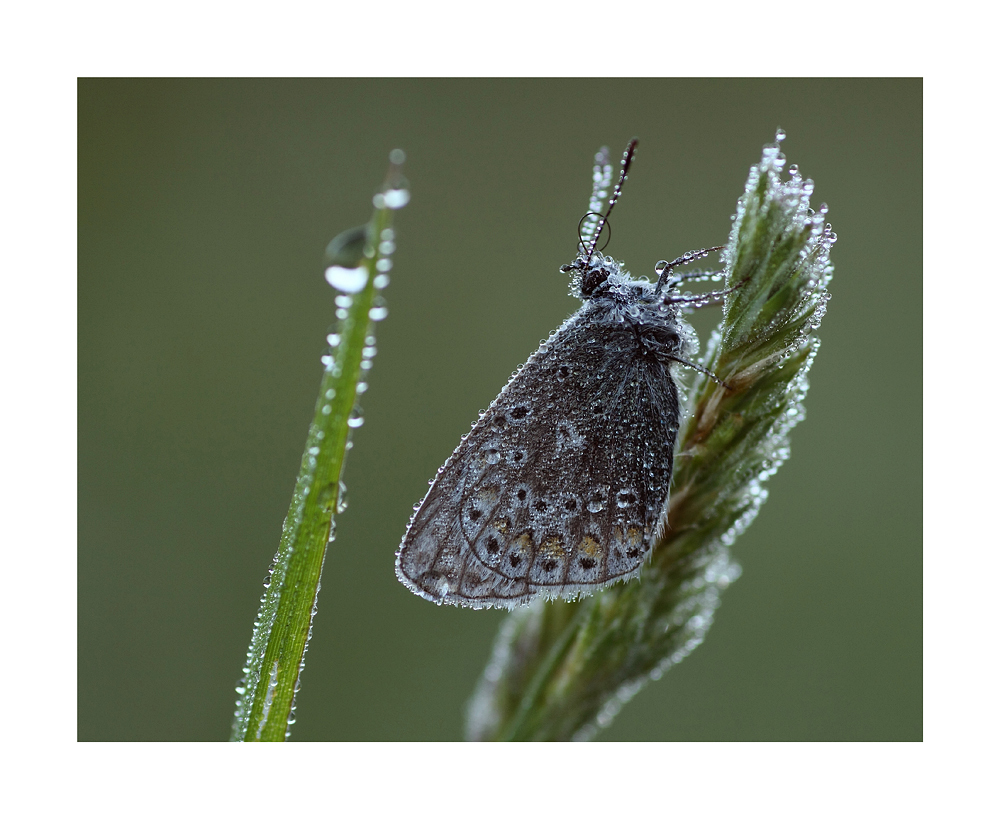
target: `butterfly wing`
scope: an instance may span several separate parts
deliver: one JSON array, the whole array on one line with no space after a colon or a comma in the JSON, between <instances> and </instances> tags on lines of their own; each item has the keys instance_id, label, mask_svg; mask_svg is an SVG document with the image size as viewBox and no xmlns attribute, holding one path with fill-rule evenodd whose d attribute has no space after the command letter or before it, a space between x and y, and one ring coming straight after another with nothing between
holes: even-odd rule
<instances>
[{"instance_id":1,"label":"butterfly wing","mask_svg":"<svg viewBox=\"0 0 1000 819\"><path fill-rule=\"evenodd\" d=\"M497 606L510 608L538 597L570 597L637 575L647 554L667 500L679 415L678 394L667 364L643 352L636 333L625 323L593 322L586 305L554 333L513 377L441 469L412 518L397 556L397 576L413 591L430 600L476 607Z\"/></svg>"}]
</instances>

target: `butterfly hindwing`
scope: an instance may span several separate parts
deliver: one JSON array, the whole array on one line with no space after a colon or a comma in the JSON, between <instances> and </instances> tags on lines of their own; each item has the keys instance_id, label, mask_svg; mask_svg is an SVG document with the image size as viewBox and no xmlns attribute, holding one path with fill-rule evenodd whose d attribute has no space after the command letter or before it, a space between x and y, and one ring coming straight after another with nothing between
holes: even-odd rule
<instances>
[{"instance_id":1,"label":"butterfly hindwing","mask_svg":"<svg viewBox=\"0 0 1000 819\"><path fill-rule=\"evenodd\" d=\"M536 597L570 596L637 575L649 550L667 499L679 411L677 391L665 362L645 353L635 331L626 324L589 321L586 304L544 343L512 379L443 466L410 523L397 558L397 574L409 588L431 600L471 606L513 606Z\"/></svg>"}]
</instances>

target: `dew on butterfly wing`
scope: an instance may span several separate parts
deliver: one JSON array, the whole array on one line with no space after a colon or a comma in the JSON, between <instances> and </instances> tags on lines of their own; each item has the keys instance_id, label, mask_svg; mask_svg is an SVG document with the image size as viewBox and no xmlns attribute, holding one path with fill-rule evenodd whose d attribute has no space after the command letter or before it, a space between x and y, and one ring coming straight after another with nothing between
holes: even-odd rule
<instances>
[{"instance_id":1,"label":"dew on butterfly wing","mask_svg":"<svg viewBox=\"0 0 1000 819\"><path fill-rule=\"evenodd\" d=\"M626 489L618 492L616 500L617 506L620 508L626 508L637 502L638 498L634 490Z\"/></svg>"}]
</instances>

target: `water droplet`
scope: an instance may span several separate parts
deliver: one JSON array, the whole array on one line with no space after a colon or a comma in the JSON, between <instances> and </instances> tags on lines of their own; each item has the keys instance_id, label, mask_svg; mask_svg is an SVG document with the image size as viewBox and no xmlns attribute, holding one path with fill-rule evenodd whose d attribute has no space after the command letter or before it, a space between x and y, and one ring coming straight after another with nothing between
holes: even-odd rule
<instances>
[{"instance_id":1,"label":"water droplet","mask_svg":"<svg viewBox=\"0 0 1000 819\"><path fill-rule=\"evenodd\" d=\"M383 257L379 259L376 263L376 269L381 273L386 273L392 269L392 263L391 259Z\"/></svg>"},{"instance_id":2,"label":"water droplet","mask_svg":"<svg viewBox=\"0 0 1000 819\"><path fill-rule=\"evenodd\" d=\"M604 504L603 500L599 498L591 499L587 504L587 509L592 513L596 513L601 512L604 508Z\"/></svg>"},{"instance_id":3,"label":"water droplet","mask_svg":"<svg viewBox=\"0 0 1000 819\"><path fill-rule=\"evenodd\" d=\"M368 390L368 386L367 382L361 381L357 383L356 392L357 394L361 394Z\"/></svg>"},{"instance_id":4,"label":"water droplet","mask_svg":"<svg viewBox=\"0 0 1000 819\"><path fill-rule=\"evenodd\" d=\"M373 321L380 321L386 318L388 314L388 309L383 306L377 306L371 308L369 311L369 318Z\"/></svg>"},{"instance_id":5,"label":"water droplet","mask_svg":"<svg viewBox=\"0 0 1000 819\"><path fill-rule=\"evenodd\" d=\"M339 491L337 499L336 512L339 514L343 513L348 507L347 488L344 482L340 480L339 485Z\"/></svg>"},{"instance_id":6,"label":"water droplet","mask_svg":"<svg viewBox=\"0 0 1000 819\"><path fill-rule=\"evenodd\" d=\"M636 502L637 498L632 490L622 490L618 492L616 500L617 506L620 508L625 508Z\"/></svg>"},{"instance_id":7,"label":"water droplet","mask_svg":"<svg viewBox=\"0 0 1000 819\"><path fill-rule=\"evenodd\" d=\"M361 291L367 282L368 274L366 266L347 268L334 265L327 268L324 275L329 284L340 291L347 293L356 293Z\"/></svg>"},{"instance_id":8,"label":"water droplet","mask_svg":"<svg viewBox=\"0 0 1000 819\"><path fill-rule=\"evenodd\" d=\"M403 207L409 202L410 194L408 190L403 188L386 191L384 195L384 200L385 206L391 209L398 209Z\"/></svg>"},{"instance_id":9,"label":"water droplet","mask_svg":"<svg viewBox=\"0 0 1000 819\"><path fill-rule=\"evenodd\" d=\"M323 415L330 415L332 411L332 409L331 405L327 404L323 406L321 411Z\"/></svg>"},{"instance_id":10,"label":"water droplet","mask_svg":"<svg viewBox=\"0 0 1000 819\"><path fill-rule=\"evenodd\" d=\"M379 253L385 256L391 255L395 249L394 241L383 239L378 248Z\"/></svg>"},{"instance_id":11,"label":"water droplet","mask_svg":"<svg viewBox=\"0 0 1000 819\"><path fill-rule=\"evenodd\" d=\"M364 424L364 420L359 410L356 407L351 413L347 423L350 428L359 428Z\"/></svg>"},{"instance_id":12,"label":"water droplet","mask_svg":"<svg viewBox=\"0 0 1000 819\"><path fill-rule=\"evenodd\" d=\"M338 347L341 341L341 336L335 333L327 334L326 340L331 347Z\"/></svg>"},{"instance_id":13,"label":"water droplet","mask_svg":"<svg viewBox=\"0 0 1000 819\"><path fill-rule=\"evenodd\" d=\"M391 227L387 227L382 230L380 235L380 239L384 241L394 241L394 231Z\"/></svg>"},{"instance_id":14,"label":"water droplet","mask_svg":"<svg viewBox=\"0 0 1000 819\"><path fill-rule=\"evenodd\" d=\"M350 308L353 304L353 296L347 295L338 295L335 299L335 303L337 307Z\"/></svg>"},{"instance_id":15,"label":"water droplet","mask_svg":"<svg viewBox=\"0 0 1000 819\"><path fill-rule=\"evenodd\" d=\"M376 276L373 283L375 288L380 290L385 288L389 283L389 279L388 275L384 273L380 273L380 274Z\"/></svg>"},{"instance_id":16,"label":"water droplet","mask_svg":"<svg viewBox=\"0 0 1000 819\"><path fill-rule=\"evenodd\" d=\"M778 128L776 131L775 138L776 142L780 142L784 140L786 136L784 129Z\"/></svg>"},{"instance_id":17,"label":"water droplet","mask_svg":"<svg viewBox=\"0 0 1000 819\"><path fill-rule=\"evenodd\" d=\"M360 363L360 369L364 370L368 370L372 369L373 363L371 360L362 360Z\"/></svg>"},{"instance_id":18,"label":"water droplet","mask_svg":"<svg viewBox=\"0 0 1000 819\"><path fill-rule=\"evenodd\" d=\"M389 160L392 164L399 165L403 164L405 161L405 152L401 149L397 149L390 150L389 156Z\"/></svg>"},{"instance_id":19,"label":"water droplet","mask_svg":"<svg viewBox=\"0 0 1000 819\"><path fill-rule=\"evenodd\" d=\"M336 389L330 388L325 392L325 396L328 400L334 398L336 394Z\"/></svg>"}]
</instances>

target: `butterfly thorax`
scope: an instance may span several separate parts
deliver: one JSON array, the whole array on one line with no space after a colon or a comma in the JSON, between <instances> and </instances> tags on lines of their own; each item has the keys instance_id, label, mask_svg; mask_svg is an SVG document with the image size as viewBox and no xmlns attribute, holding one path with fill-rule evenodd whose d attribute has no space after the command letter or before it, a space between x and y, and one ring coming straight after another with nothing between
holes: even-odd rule
<instances>
[{"instance_id":1,"label":"butterfly thorax","mask_svg":"<svg viewBox=\"0 0 1000 819\"><path fill-rule=\"evenodd\" d=\"M570 265L566 265L561 269L572 274L571 293L585 302L581 313L586 313L588 322L592 326L619 327L632 333L642 351L666 363L690 352L697 343L693 331L679 314L677 306L668 300L674 285L669 280L661 291L655 283L633 279L622 263L596 251L589 260L583 253Z\"/></svg>"}]
</instances>

